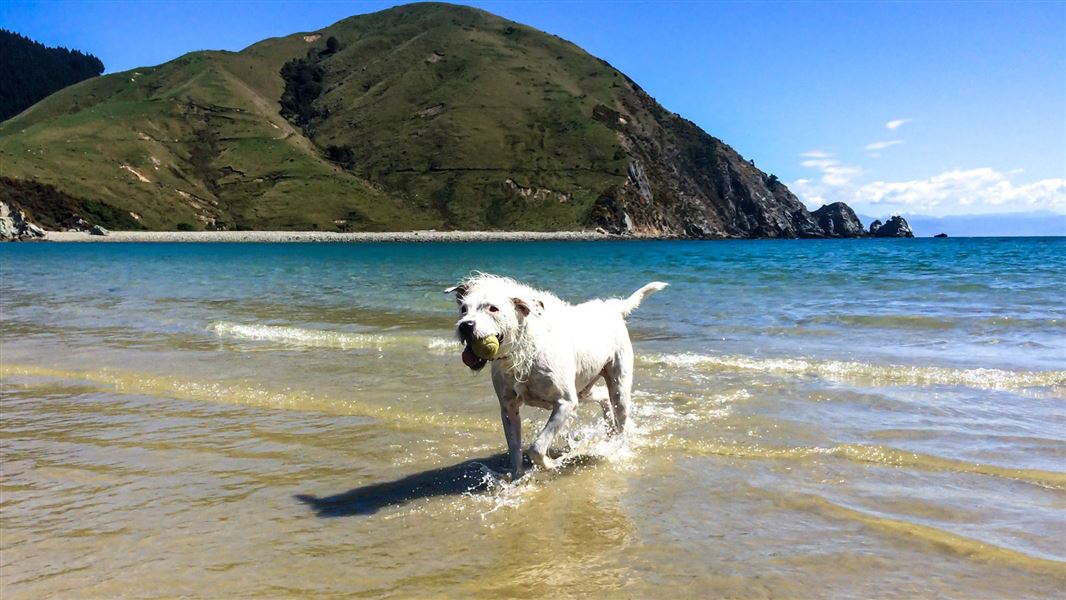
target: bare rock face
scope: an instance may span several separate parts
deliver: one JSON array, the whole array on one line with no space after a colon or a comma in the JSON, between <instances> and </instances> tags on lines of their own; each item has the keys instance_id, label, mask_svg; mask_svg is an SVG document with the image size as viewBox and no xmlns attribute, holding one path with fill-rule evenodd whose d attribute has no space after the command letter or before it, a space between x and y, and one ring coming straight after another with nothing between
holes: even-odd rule
<instances>
[{"instance_id":1,"label":"bare rock face","mask_svg":"<svg viewBox=\"0 0 1066 600\"><path fill-rule=\"evenodd\" d=\"M0 240L6 241L15 237L17 233L17 229L11 216L10 209L6 203L0 202Z\"/></svg>"},{"instance_id":2,"label":"bare rock face","mask_svg":"<svg viewBox=\"0 0 1066 600\"><path fill-rule=\"evenodd\" d=\"M906 220L902 216L896 215L883 224L879 220L875 220L870 226L870 235L877 237L888 237L913 238L914 235Z\"/></svg>"},{"instance_id":3,"label":"bare rock face","mask_svg":"<svg viewBox=\"0 0 1066 600\"><path fill-rule=\"evenodd\" d=\"M812 213L812 217L821 229L830 237L859 237L865 235L865 231L855 212L846 204L841 202L837 202L828 205L824 205Z\"/></svg>"},{"instance_id":4,"label":"bare rock face","mask_svg":"<svg viewBox=\"0 0 1066 600\"><path fill-rule=\"evenodd\" d=\"M821 226L793 193L775 177L761 171L726 144L706 133L693 123L665 109L632 81L627 79L618 110L598 106L592 117L614 129L621 146L629 157L626 181L620 186L604 191L589 213L591 224L612 232L692 238L814 238L832 236L862 235L862 229L829 230Z\"/></svg>"},{"instance_id":5,"label":"bare rock face","mask_svg":"<svg viewBox=\"0 0 1066 600\"><path fill-rule=\"evenodd\" d=\"M67 231L74 232L90 232L92 225L83 218L75 214L71 216L69 226Z\"/></svg>"},{"instance_id":6,"label":"bare rock face","mask_svg":"<svg viewBox=\"0 0 1066 600\"><path fill-rule=\"evenodd\" d=\"M45 237L45 231L35 224L29 221L24 212L19 208L11 209L5 202L0 202L0 241L12 241L34 239L39 239Z\"/></svg>"}]
</instances>

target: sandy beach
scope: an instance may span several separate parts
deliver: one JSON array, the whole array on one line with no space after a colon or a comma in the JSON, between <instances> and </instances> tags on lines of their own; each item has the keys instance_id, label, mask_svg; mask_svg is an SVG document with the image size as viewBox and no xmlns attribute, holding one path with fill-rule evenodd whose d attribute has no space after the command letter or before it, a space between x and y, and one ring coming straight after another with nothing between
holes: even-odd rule
<instances>
[{"instance_id":1,"label":"sandy beach","mask_svg":"<svg viewBox=\"0 0 1066 600\"><path fill-rule=\"evenodd\" d=\"M527 232L483 231L446 231L425 230L400 232L355 232L349 233L304 231L114 231L106 236L91 235L85 232L47 232L44 241L63 242L257 242L263 243L282 242L380 242L535 241L562 240L586 241L628 239L628 237L588 231Z\"/></svg>"}]
</instances>

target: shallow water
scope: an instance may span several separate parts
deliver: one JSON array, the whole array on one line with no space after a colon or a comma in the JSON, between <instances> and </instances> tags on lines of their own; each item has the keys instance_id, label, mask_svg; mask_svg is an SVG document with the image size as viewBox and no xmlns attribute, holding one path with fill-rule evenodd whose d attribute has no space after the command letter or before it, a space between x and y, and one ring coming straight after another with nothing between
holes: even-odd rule
<instances>
[{"instance_id":1,"label":"shallow water","mask_svg":"<svg viewBox=\"0 0 1066 600\"><path fill-rule=\"evenodd\" d=\"M1066 590L1066 245L1063 239L836 240L832 241L294 245L210 244L0 245L2 456L0 585L6 598L139 596L760 597L1052 597ZM652 279L672 286L651 298L629 319L637 355L635 431L626 448L604 438L596 408L586 406L570 430L564 467L509 486L488 474L504 464L499 414L486 373L469 375L451 338L455 306L441 290L475 269L512 275L572 300L629 293ZM527 407L523 430L528 441L547 414Z\"/></svg>"}]
</instances>

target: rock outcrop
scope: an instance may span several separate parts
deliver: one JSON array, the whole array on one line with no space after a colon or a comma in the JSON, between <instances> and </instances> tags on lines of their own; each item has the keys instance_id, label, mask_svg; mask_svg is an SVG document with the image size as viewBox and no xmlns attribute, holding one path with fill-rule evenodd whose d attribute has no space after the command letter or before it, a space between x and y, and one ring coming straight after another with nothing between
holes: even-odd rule
<instances>
[{"instance_id":1,"label":"rock outcrop","mask_svg":"<svg viewBox=\"0 0 1066 600\"><path fill-rule=\"evenodd\" d=\"M875 220L870 226L870 234L874 237L890 237L913 238L914 235L908 223L902 216L897 215L892 217L886 222L883 225L880 220Z\"/></svg>"},{"instance_id":2,"label":"rock outcrop","mask_svg":"<svg viewBox=\"0 0 1066 600\"><path fill-rule=\"evenodd\" d=\"M812 216L817 224L828 237L860 237L865 235L865 230L853 209L843 202L838 202L825 205L813 212Z\"/></svg>"},{"instance_id":3,"label":"rock outcrop","mask_svg":"<svg viewBox=\"0 0 1066 600\"><path fill-rule=\"evenodd\" d=\"M625 181L620 185L604 190L590 212L590 223L612 232L687 238L814 238L833 235L818 225L803 203L774 176L764 173L722 141L708 134L693 123L665 109L630 79L625 78L616 110L597 106L592 117L614 130L620 146L629 158Z\"/></svg>"},{"instance_id":4,"label":"rock outcrop","mask_svg":"<svg viewBox=\"0 0 1066 600\"><path fill-rule=\"evenodd\" d=\"M11 208L5 202L0 202L0 241L9 241L39 239L45 237L45 231L35 224L31 222L20 208Z\"/></svg>"}]
</instances>

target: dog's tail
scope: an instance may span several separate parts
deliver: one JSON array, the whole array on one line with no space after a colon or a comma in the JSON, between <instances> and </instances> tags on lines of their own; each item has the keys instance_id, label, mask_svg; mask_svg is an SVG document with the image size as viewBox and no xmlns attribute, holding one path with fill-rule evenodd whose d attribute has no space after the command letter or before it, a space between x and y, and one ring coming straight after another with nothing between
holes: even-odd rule
<instances>
[{"instance_id":1,"label":"dog's tail","mask_svg":"<svg viewBox=\"0 0 1066 600\"><path fill-rule=\"evenodd\" d=\"M618 309L622 316L626 317L640 305L645 296L655 292L663 290L669 284L662 282L651 282L641 288L625 299L616 299L609 301L611 305Z\"/></svg>"}]
</instances>

